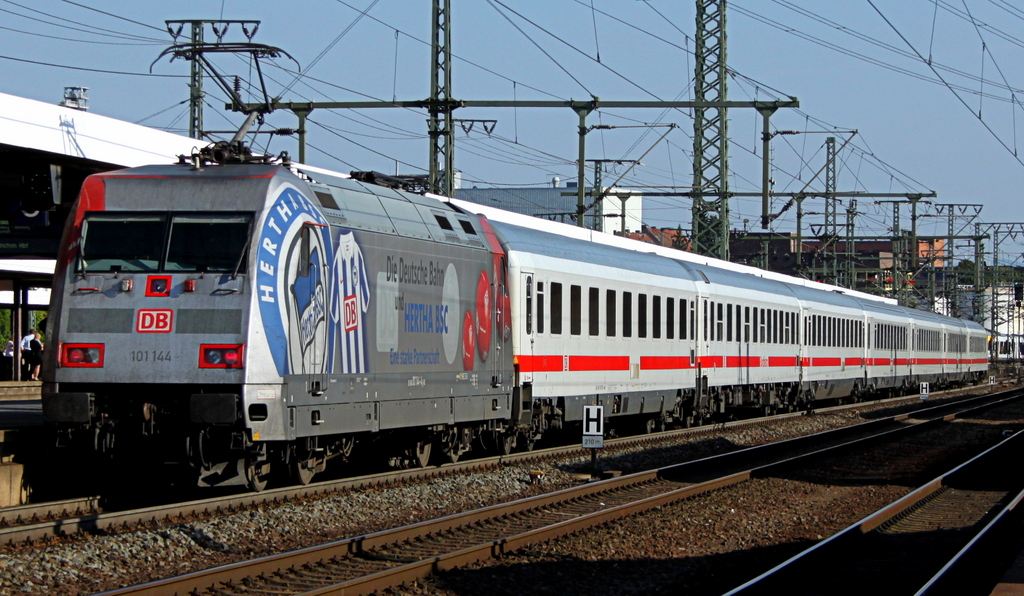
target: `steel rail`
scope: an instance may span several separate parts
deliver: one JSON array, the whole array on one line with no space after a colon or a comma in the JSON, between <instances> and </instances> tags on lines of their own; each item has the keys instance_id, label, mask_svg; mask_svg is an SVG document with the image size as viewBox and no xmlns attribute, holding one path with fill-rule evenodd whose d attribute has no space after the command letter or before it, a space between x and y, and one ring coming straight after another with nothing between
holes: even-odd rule
<instances>
[{"instance_id":1,"label":"steel rail","mask_svg":"<svg viewBox=\"0 0 1024 596\"><path fill-rule=\"evenodd\" d=\"M0 508L0 527L31 523L30 521L62 516L66 517L75 514L81 514L85 512L100 512L100 496L88 497Z\"/></svg>"},{"instance_id":2,"label":"steel rail","mask_svg":"<svg viewBox=\"0 0 1024 596\"><path fill-rule=\"evenodd\" d=\"M403 561L401 557L382 555L380 549L393 549L404 544L424 544L426 539L468 528L479 531L483 524L568 506L579 508L587 498L598 495L607 502L619 491L639 487L652 488L662 492L616 505L576 514L565 520L511 533L393 567L374 571L326 586L292 592L308 594L365 594L429 575L435 571L454 568L516 550L528 545L549 540L712 490L739 483L799 462L909 433L913 433L955 418L944 406L934 408L930 418L918 425L894 424L909 418L906 414L785 441L786 448L771 444L561 490L520 500L290 552L247 561L104 593L108 596L156 596L166 594L200 594L207 590L230 594L236 586L241 591L258 591L260 582L274 581L292 591L289 581L302 584L312 580L304 574L319 576L332 574L331 568L357 559L360 564L369 561ZM717 477L684 486L689 477L723 467L731 470ZM1021 398L1021 391L1014 396L971 407L964 413L970 413ZM749 466L752 458L760 459L766 450L774 455L774 461L768 465ZM854 435L853 440L825 447L820 445L848 435ZM876 430L878 434L857 437L856 427ZM344 568L349 576L352 568Z\"/></svg>"},{"instance_id":3,"label":"steel rail","mask_svg":"<svg viewBox=\"0 0 1024 596\"><path fill-rule=\"evenodd\" d=\"M67 516L62 516L63 502L57 502L57 507L46 512L47 503L39 504L37 519L54 518L39 522L0 527L0 544L13 544L76 534L80 532L94 532L129 527L136 524L155 523L196 515L210 515L220 511L233 511L265 505L326 496L347 491L376 487L392 486L462 473L488 470L507 465L549 460L590 452L577 445L572 445L476 459L435 467L379 473L337 480L330 480L303 486L283 487L262 492L212 498L124 511ZM685 436L696 436L716 434L724 430L733 430L771 424L791 418L804 416L808 413L802 411L761 418L756 418L608 440L605 448L626 448L649 443L667 441ZM919 401L913 397L902 397L823 408L814 412L830 413L877 404L894 404ZM937 405L923 411L994 398L1000 394L984 393L949 403ZM961 391L968 392L979 388L973 387Z\"/></svg>"}]
</instances>

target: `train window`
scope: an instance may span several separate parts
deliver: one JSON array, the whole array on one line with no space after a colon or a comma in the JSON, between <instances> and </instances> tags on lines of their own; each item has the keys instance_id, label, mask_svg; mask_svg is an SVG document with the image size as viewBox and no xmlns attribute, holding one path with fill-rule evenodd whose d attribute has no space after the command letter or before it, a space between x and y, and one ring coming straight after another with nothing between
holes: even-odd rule
<instances>
[{"instance_id":1,"label":"train window","mask_svg":"<svg viewBox=\"0 0 1024 596\"><path fill-rule=\"evenodd\" d=\"M689 309L690 319L689 326L690 336L692 339L696 339L696 331L697 317L696 312L697 304L696 300L692 300L694 301L690 301Z\"/></svg>"},{"instance_id":2,"label":"train window","mask_svg":"<svg viewBox=\"0 0 1024 596\"><path fill-rule=\"evenodd\" d=\"M435 219L442 229L449 231L454 231L453 227L449 221L445 216L434 214Z\"/></svg>"},{"instance_id":3,"label":"train window","mask_svg":"<svg viewBox=\"0 0 1024 596\"><path fill-rule=\"evenodd\" d=\"M671 297L666 297L665 313L666 315L666 339L674 339L675 315L675 299Z\"/></svg>"},{"instance_id":4,"label":"train window","mask_svg":"<svg viewBox=\"0 0 1024 596\"><path fill-rule=\"evenodd\" d=\"M623 292L622 311L622 336L625 338L632 337L632 292Z\"/></svg>"},{"instance_id":5,"label":"train window","mask_svg":"<svg viewBox=\"0 0 1024 596\"><path fill-rule=\"evenodd\" d=\"M760 338L760 343L768 343L767 326L766 309L760 309L760 313L759 326L760 330L759 334Z\"/></svg>"},{"instance_id":6,"label":"train window","mask_svg":"<svg viewBox=\"0 0 1024 596\"><path fill-rule=\"evenodd\" d=\"M526 318L526 331L527 335L532 335L533 315L533 280L532 276L527 276L526 281L526 306L525 310Z\"/></svg>"},{"instance_id":7,"label":"train window","mask_svg":"<svg viewBox=\"0 0 1024 596\"><path fill-rule=\"evenodd\" d=\"M638 293L638 307L637 334L639 338L646 338L648 334L647 303L647 294L643 293Z\"/></svg>"},{"instance_id":8,"label":"train window","mask_svg":"<svg viewBox=\"0 0 1024 596\"><path fill-rule=\"evenodd\" d=\"M687 328L687 315L688 305L686 299L679 299L679 306L680 313L679 322L680 326L679 333L679 338L683 340L688 339Z\"/></svg>"},{"instance_id":9,"label":"train window","mask_svg":"<svg viewBox=\"0 0 1024 596\"><path fill-rule=\"evenodd\" d=\"M723 330L723 324L724 320L723 311L723 303L717 303L716 314L715 337L716 341L723 341L724 337Z\"/></svg>"},{"instance_id":10,"label":"train window","mask_svg":"<svg viewBox=\"0 0 1024 596\"><path fill-rule=\"evenodd\" d=\"M770 336L770 342L776 344L780 343L780 332L779 311L772 308L770 322L771 327Z\"/></svg>"},{"instance_id":11,"label":"train window","mask_svg":"<svg viewBox=\"0 0 1024 596\"><path fill-rule=\"evenodd\" d=\"M736 304L734 308L735 312L735 337L737 342L740 342L742 337L742 330L743 324L741 314L741 306Z\"/></svg>"},{"instance_id":12,"label":"train window","mask_svg":"<svg viewBox=\"0 0 1024 596\"><path fill-rule=\"evenodd\" d=\"M537 333L545 333L545 323L546 319L544 282L537 281Z\"/></svg>"},{"instance_id":13,"label":"train window","mask_svg":"<svg viewBox=\"0 0 1024 596\"><path fill-rule=\"evenodd\" d=\"M787 312L783 312L783 344L790 344L791 332L791 313Z\"/></svg>"},{"instance_id":14,"label":"train window","mask_svg":"<svg viewBox=\"0 0 1024 596\"><path fill-rule=\"evenodd\" d=\"M709 340L709 329L708 320L709 316L708 307L708 302L706 298L703 301L702 315L703 323L703 333L702 337L704 341Z\"/></svg>"},{"instance_id":15,"label":"train window","mask_svg":"<svg viewBox=\"0 0 1024 596\"><path fill-rule=\"evenodd\" d=\"M457 220L460 224L465 233L469 235L476 235L476 232L470 221L459 219Z\"/></svg>"},{"instance_id":16,"label":"train window","mask_svg":"<svg viewBox=\"0 0 1024 596\"><path fill-rule=\"evenodd\" d=\"M748 343L750 342L750 306L745 306L743 310L744 313L743 342Z\"/></svg>"},{"instance_id":17,"label":"train window","mask_svg":"<svg viewBox=\"0 0 1024 596\"><path fill-rule=\"evenodd\" d=\"M598 336L600 332L600 306L599 302L600 292L598 288L591 287L589 290L589 315L588 319L589 325L589 336Z\"/></svg>"},{"instance_id":18,"label":"train window","mask_svg":"<svg viewBox=\"0 0 1024 596\"><path fill-rule=\"evenodd\" d=\"M732 341L733 337L733 304L726 304L726 341Z\"/></svg>"},{"instance_id":19,"label":"train window","mask_svg":"<svg viewBox=\"0 0 1024 596\"><path fill-rule=\"evenodd\" d=\"M752 333L751 342L754 343L759 343L758 322L758 308L752 308L751 323L751 329Z\"/></svg>"},{"instance_id":20,"label":"train window","mask_svg":"<svg viewBox=\"0 0 1024 596\"><path fill-rule=\"evenodd\" d=\"M582 331L582 291L581 286L575 285L570 285L570 331L571 335L581 335Z\"/></svg>"},{"instance_id":21,"label":"train window","mask_svg":"<svg viewBox=\"0 0 1024 596\"><path fill-rule=\"evenodd\" d=\"M606 290L606 336L611 337L616 337L616 290Z\"/></svg>"},{"instance_id":22,"label":"train window","mask_svg":"<svg viewBox=\"0 0 1024 596\"><path fill-rule=\"evenodd\" d=\"M173 215L170 224L167 254L164 271L244 272L245 259L243 258L250 234L250 216L245 214L233 215ZM321 262L326 262L326 255L317 255ZM310 229L309 233L314 234L319 231Z\"/></svg>"},{"instance_id":23,"label":"train window","mask_svg":"<svg viewBox=\"0 0 1024 596\"><path fill-rule=\"evenodd\" d=\"M112 214L91 214L86 217L83 226L80 256L82 269L87 272L148 271L155 271L159 269L164 243L166 223L166 216L159 214L150 215L144 214L135 215L121 213L116 215ZM235 255L236 262L239 255Z\"/></svg>"},{"instance_id":24,"label":"train window","mask_svg":"<svg viewBox=\"0 0 1024 596\"><path fill-rule=\"evenodd\" d=\"M656 295L652 297L652 338L657 339L661 337L662 326L661 317L661 297Z\"/></svg>"},{"instance_id":25,"label":"train window","mask_svg":"<svg viewBox=\"0 0 1024 596\"><path fill-rule=\"evenodd\" d=\"M562 333L563 296L562 283L551 282L550 289L550 300L551 306L550 315L550 331L554 336Z\"/></svg>"}]
</instances>

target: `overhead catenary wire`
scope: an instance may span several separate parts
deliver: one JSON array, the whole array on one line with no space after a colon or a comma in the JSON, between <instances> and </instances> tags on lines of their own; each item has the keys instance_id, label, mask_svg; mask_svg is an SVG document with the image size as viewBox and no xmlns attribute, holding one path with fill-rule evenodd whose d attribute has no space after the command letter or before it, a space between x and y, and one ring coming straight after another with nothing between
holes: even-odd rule
<instances>
[{"instance_id":1,"label":"overhead catenary wire","mask_svg":"<svg viewBox=\"0 0 1024 596\"><path fill-rule=\"evenodd\" d=\"M924 59L916 49L878 8L872 0L867 0L868 3L890 27L917 55L921 62L925 63L947 87L954 95L968 110L973 112L970 107L963 99L942 77L935 68ZM979 117L978 119L984 127L1013 157L1021 166L1024 166L1024 161L1009 147L1005 143L985 121Z\"/></svg>"}]
</instances>

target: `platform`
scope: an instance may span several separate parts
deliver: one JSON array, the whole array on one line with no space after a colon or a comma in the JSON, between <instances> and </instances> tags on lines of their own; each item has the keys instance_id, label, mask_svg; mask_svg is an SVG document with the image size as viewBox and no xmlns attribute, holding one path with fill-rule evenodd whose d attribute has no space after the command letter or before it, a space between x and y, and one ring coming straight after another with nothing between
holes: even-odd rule
<instances>
[{"instance_id":1,"label":"platform","mask_svg":"<svg viewBox=\"0 0 1024 596\"><path fill-rule=\"evenodd\" d=\"M41 395L41 387L42 383L37 381L5 381L0 383L0 402L30 400L39 400Z\"/></svg>"}]
</instances>

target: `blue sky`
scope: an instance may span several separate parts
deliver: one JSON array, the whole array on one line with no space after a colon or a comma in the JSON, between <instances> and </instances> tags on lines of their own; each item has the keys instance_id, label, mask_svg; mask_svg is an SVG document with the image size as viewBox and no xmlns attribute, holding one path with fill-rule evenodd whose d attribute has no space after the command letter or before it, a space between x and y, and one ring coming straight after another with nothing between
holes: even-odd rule
<instances>
[{"instance_id":1,"label":"blue sky","mask_svg":"<svg viewBox=\"0 0 1024 596\"><path fill-rule=\"evenodd\" d=\"M838 190L877 192L938 192L937 203L983 203L983 221L1024 221L1024 208L1018 194L1024 180L1024 81L1024 10L1005 0L861 0L850 2L812 2L808 0L735 0L728 7L729 96L735 100L799 97L801 110L780 110L773 118L773 129L807 131L773 140L773 176L776 190L822 189L823 181L811 179L824 163L824 138L832 133L842 143L853 129L859 132L840 155ZM152 66L153 77L118 73L145 73L170 40L163 23L169 19L261 19L255 41L285 49L308 74L293 85L295 64L281 58L265 66L270 94L289 100L423 99L429 91L430 2L426 0L309 0L283 4L264 0L187 2L0 0L0 92L57 103L65 85L89 86L91 112L171 130L185 130L188 63L163 60ZM461 99L585 99L626 100L692 98L694 2L674 0L452 0L454 96ZM468 185L542 185L576 178L577 116L568 109L462 109L456 117L498 120L492 137L477 128L457 134L456 163ZM316 111L311 115L308 162L331 169L418 173L427 167L426 121L423 111L381 109L349 112ZM589 123L621 126L672 122L681 127L656 144L663 130L641 127L594 131L588 135L588 159L636 159L650 149L641 166L624 178L623 186L688 186L692 180L692 120L686 111L602 110L591 115ZM760 121L751 110L732 110L729 123L732 191L760 191ZM645 223L664 226L689 225L689 200L651 197L645 201ZM891 207L859 199L858 231L882 233L890 223ZM242 120L222 110L224 96L208 81L207 128L232 129ZM757 229L760 199L733 199L733 226ZM222 72L252 81L251 65L244 59L221 57L215 60ZM267 116L265 128L295 127L293 115L282 111ZM920 221L922 233L944 232L946 220L927 216ZM297 152L295 140L275 136L267 150ZM776 221L776 231L793 231L793 211ZM803 203L808 212L824 211L820 199ZM225 39L243 39L237 27ZM808 215L805 221L818 224L821 215Z\"/></svg>"}]
</instances>

